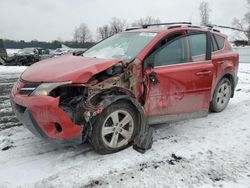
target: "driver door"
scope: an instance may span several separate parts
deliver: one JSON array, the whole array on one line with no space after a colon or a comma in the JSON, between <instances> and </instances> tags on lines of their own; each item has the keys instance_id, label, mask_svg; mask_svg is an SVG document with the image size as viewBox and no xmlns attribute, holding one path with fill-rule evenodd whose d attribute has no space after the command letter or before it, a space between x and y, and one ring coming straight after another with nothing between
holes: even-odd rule
<instances>
[{"instance_id":1,"label":"driver door","mask_svg":"<svg viewBox=\"0 0 250 188\"><path fill-rule=\"evenodd\" d=\"M147 92L146 101L144 107L148 116L155 117L156 123L161 123L156 120L160 120L159 116L170 115L176 115L192 113L196 112L207 111L209 106L211 89L214 69L211 59L211 48L208 47L209 41L208 33L204 32L205 33L198 33L178 36L165 44L154 52L146 59L144 63L154 64L153 68L146 68L147 82Z\"/></svg>"}]
</instances>

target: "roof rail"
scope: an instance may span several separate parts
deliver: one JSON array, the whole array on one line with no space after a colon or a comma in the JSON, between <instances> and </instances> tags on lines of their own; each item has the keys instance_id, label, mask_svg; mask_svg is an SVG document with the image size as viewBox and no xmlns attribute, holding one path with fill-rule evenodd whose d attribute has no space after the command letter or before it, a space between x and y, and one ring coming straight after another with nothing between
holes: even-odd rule
<instances>
[{"instance_id":1,"label":"roof rail","mask_svg":"<svg viewBox=\"0 0 250 188\"><path fill-rule=\"evenodd\" d=\"M154 26L169 25L178 25L176 24L181 25L192 25L192 23L188 22L171 22L169 23L162 23L152 24L148 24L142 25L142 28L145 29L149 27L150 26Z\"/></svg>"},{"instance_id":2,"label":"roof rail","mask_svg":"<svg viewBox=\"0 0 250 188\"><path fill-rule=\"evenodd\" d=\"M216 32L220 32L220 30L216 29L218 28L223 28L235 30L243 32L247 32L244 30L232 27L226 26L217 25L213 24L201 25L203 26L192 25L192 23L188 22L168 22L170 23L165 23L149 24L144 24L146 25L139 26L128 28L124 31L127 31L139 29L146 29L151 26L159 26L163 25L170 26L169 29L175 28L183 25L187 25L187 27L201 28L205 28ZM215 29L214 27L218 27Z\"/></svg>"},{"instance_id":3,"label":"roof rail","mask_svg":"<svg viewBox=\"0 0 250 188\"><path fill-rule=\"evenodd\" d=\"M211 28L211 29L216 31L217 30L213 28L216 27L222 28L235 30L243 32L247 32L244 30L232 27L226 26L217 25L213 24L209 24L211 25L205 25L210 28Z\"/></svg>"},{"instance_id":4,"label":"roof rail","mask_svg":"<svg viewBox=\"0 0 250 188\"><path fill-rule=\"evenodd\" d=\"M202 29L206 29L211 30L217 32L221 32L217 29L215 29L209 25L189 25L186 27L198 28Z\"/></svg>"},{"instance_id":5,"label":"roof rail","mask_svg":"<svg viewBox=\"0 0 250 188\"><path fill-rule=\"evenodd\" d=\"M125 31L129 31L138 29L142 29L142 27L128 27L130 28L126 28Z\"/></svg>"}]
</instances>

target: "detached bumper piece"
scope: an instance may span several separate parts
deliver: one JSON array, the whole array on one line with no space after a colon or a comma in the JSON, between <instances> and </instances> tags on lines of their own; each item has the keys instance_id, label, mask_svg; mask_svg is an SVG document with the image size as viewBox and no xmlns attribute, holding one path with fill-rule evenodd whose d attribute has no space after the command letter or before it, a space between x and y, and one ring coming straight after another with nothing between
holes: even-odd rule
<instances>
[{"instance_id":1,"label":"detached bumper piece","mask_svg":"<svg viewBox=\"0 0 250 188\"><path fill-rule=\"evenodd\" d=\"M139 152L144 154L147 150L151 149L153 142L153 128L149 127L147 131L142 134L141 135L139 139L136 140L138 141L133 144L133 149L134 149Z\"/></svg>"},{"instance_id":2,"label":"detached bumper piece","mask_svg":"<svg viewBox=\"0 0 250 188\"><path fill-rule=\"evenodd\" d=\"M17 104L13 101L11 99L11 102L12 108L15 114L18 118L21 123L25 126L35 135L39 137L44 140L45 140L54 145L59 146L63 146L61 147L67 146L71 146L81 144L83 140L82 139L82 135L76 136L75 138L68 140L60 139L56 138L52 138L45 134L45 133L40 127L34 118L31 112L28 108L21 106ZM55 123L54 125L56 130L57 128L59 132L62 127L59 124Z\"/></svg>"}]
</instances>

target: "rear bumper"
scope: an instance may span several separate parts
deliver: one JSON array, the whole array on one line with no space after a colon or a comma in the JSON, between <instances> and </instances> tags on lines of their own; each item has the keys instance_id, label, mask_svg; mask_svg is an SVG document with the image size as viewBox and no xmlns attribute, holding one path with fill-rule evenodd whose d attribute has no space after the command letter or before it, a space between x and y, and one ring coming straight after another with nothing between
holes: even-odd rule
<instances>
[{"instance_id":1,"label":"rear bumper","mask_svg":"<svg viewBox=\"0 0 250 188\"><path fill-rule=\"evenodd\" d=\"M83 142L82 136L83 130L82 126L74 124L71 120L67 113L61 109L58 105L59 105L59 99L50 97L33 97L18 95L18 94L13 96L13 92L11 95L11 102L12 108L15 114L21 123L27 127L32 133L41 138L51 143L52 144L64 146L77 145ZM60 129L58 130L57 125Z\"/></svg>"}]
</instances>

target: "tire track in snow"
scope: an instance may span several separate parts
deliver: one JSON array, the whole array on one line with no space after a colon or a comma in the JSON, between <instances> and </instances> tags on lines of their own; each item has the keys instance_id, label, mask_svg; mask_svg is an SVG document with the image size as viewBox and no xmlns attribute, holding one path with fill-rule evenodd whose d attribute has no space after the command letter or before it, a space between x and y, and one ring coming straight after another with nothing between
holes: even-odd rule
<instances>
[{"instance_id":1,"label":"tire track in snow","mask_svg":"<svg viewBox=\"0 0 250 188\"><path fill-rule=\"evenodd\" d=\"M14 127L22 126L22 125L15 116L13 112L12 113L11 105L9 99L9 97L11 89L12 88L14 83L17 79L17 77L11 78L13 75L9 74L2 74L1 77L11 77L9 78L5 78L0 80L0 131ZM15 77L17 75L15 74L14 74Z\"/></svg>"}]
</instances>

